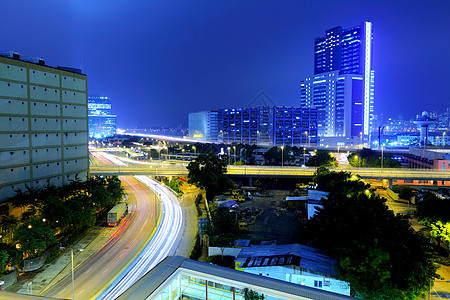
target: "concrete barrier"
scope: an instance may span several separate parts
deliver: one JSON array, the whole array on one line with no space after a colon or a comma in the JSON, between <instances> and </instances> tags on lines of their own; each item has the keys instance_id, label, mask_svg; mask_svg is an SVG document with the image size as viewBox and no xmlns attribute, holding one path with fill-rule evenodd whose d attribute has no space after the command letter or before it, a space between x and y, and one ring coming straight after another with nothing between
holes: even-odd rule
<instances>
[{"instance_id":1,"label":"concrete barrier","mask_svg":"<svg viewBox=\"0 0 450 300\"><path fill-rule=\"evenodd\" d=\"M0 281L2 281L5 283L2 285L2 289L4 289L12 285L17 282L17 270L15 270L11 272L11 273L0 278Z\"/></svg>"},{"instance_id":2,"label":"concrete barrier","mask_svg":"<svg viewBox=\"0 0 450 300\"><path fill-rule=\"evenodd\" d=\"M240 252L243 249L239 248L232 248L228 247L223 249L224 248L216 247L208 247L208 256L221 256L222 254L222 248L223 250L223 255L226 256L230 256L237 257Z\"/></svg>"}]
</instances>

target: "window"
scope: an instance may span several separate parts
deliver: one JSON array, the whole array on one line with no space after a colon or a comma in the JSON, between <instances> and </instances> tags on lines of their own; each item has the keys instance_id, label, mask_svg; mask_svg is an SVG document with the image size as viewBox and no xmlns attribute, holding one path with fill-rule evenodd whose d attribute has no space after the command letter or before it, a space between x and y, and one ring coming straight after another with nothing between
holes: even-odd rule
<instances>
[{"instance_id":1,"label":"window","mask_svg":"<svg viewBox=\"0 0 450 300\"><path fill-rule=\"evenodd\" d=\"M314 286L317 287L322 287L322 281L319 281L315 280L314 282Z\"/></svg>"}]
</instances>

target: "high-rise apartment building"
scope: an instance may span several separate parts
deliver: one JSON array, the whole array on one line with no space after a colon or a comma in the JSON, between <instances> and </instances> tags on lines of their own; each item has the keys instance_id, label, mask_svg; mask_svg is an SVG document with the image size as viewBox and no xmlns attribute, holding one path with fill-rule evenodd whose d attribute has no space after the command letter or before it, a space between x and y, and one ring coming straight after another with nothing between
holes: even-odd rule
<instances>
[{"instance_id":1,"label":"high-rise apartment building","mask_svg":"<svg viewBox=\"0 0 450 300\"><path fill-rule=\"evenodd\" d=\"M89 165L88 156L88 140L87 133L88 129L87 106L87 76L81 73L81 70L71 68L46 66L44 59L21 59L20 54L16 52L1 53L0 60L0 202L14 194L17 189L25 190L26 186L34 188L51 184L59 186L77 178L83 180L87 178Z\"/></svg>"},{"instance_id":2,"label":"high-rise apartment building","mask_svg":"<svg viewBox=\"0 0 450 300\"><path fill-rule=\"evenodd\" d=\"M372 48L373 36L372 23L364 22L358 26L347 29L337 27L327 30L324 37L315 39L314 70L314 76L301 81L300 96L301 107L313 107L318 109L318 124L319 136L326 137L341 137L343 141L348 140L353 144L367 141L370 135L370 123L373 117L374 89L373 53Z\"/></svg>"},{"instance_id":3,"label":"high-rise apartment building","mask_svg":"<svg viewBox=\"0 0 450 300\"><path fill-rule=\"evenodd\" d=\"M116 133L116 115L111 114L111 98L104 96L93 95L88 97L88 109L89 131L89 137L94 138L102 138L112 136Z\"/></svg>"}]
</instances>

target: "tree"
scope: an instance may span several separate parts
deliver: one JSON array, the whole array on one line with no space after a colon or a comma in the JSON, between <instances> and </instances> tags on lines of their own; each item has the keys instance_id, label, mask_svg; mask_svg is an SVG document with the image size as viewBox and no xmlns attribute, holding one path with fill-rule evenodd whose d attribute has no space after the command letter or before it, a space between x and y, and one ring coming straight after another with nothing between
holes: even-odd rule
<instances>
[{"instance_id":1,"label":"tree","mask_svg":"<svg viewBox=\"0 0 450 300\"><path fill-rule=\"evenodd\" d=\"M399 198L402 199L410 201L410 200L414 195L414 194L411 187L407 186L394 186L393 191L399 194Z\"/></svg>"},{"instance_id":2,"label":"tree","mask_svg":"<svg viewBox=\"0 0 450 300\"><path fill-rule=\"evenodd\" d=\"M243 291L244 295L244 299L247 300L264 300L265 298L263 294L260 294L254 291L247 288L244 288Z\"/></svg>"},{"instance_id":3,"label":"tree","mask_svg":"<svg viewBox=\"0 0 450 300\"><path fill-rule=\"evenodd\" d=\"M438 241L438 242L439 247L442 241L448 244L450 244L450 222L444 223L442 221L438 221L430 224L432 231L431 229L430 235Z\"/></svg>"},{"instance_id":4,"label":"tree","mask_svg":"<svg viewBox=\"0 0 450 300\"><path fill-rule=\"evenodd\" d=\"M365 299L413 299L429 289L429 281L439 277L436 273L436 269L427 239L422 235L414 231L406 219L400 216L395 216L393 212L389 210L385 203L386 199L380 197L367 188L368 186L347 172L331 172L322 169L315 177L320 187L325 188L329 193L327 199L322 199L323 208L319 209L315 216L307 222L307 233L313 246L325 250L338 261L338 269L342 279L350 282L352 292L360 295Z\"/></svg>"},{"instance_id":5,"label":"tree","mask_svg":"<svg viewBox=\"0 0 450 300\"><path fill-rule=\"evenodd\" d=\"M354 167L381 167L381 160L383 159L383 168L397 168L401 166L397 160L392 159L392 157L388 155L384 155L383 158L378 153L368 148L363 148L363 149L349 155L348 158L350 164Z\"/></svg>"},{"instance_id":6,"label":"tree","mask_svg":"<svg viewBox=\"0 0 450 300\"><path fill-rule=\"evenodd\" d=\"M8 260L9 256L6 250L0 250L0 274L4 273L7 265L8 264Z\"/></svg>"},{"instance_id":7,"label":"tree","mask_svg":"<svg viewBox=\"0 0 450 300\"><path fill-rule=\"evenodd\" d=\"M238 224L235 213L224 207L219 207L215 206L211 206L211 220L208 220L205 226L204 231L208 236L210 240L211 244L221 249L222 257L223 262L223 253L225 248L233 246L233 242L236 238L238 236L234 233L238 231Z\"/></svg>"},{"instance_id":8,"label":"tree","mask_svg":"<svg viewBox=\"0 0 450 300\"><path fill-rule=\"evenodd\" d=\"M331 167L335 167L337 166L337 162L335 157L331 155L329 155L333 153L323 150L318 150L314 156L310 157L308 161L306 162L306 166L320 166Z\"/></svg>"},{"instance_id":9,"label":"tree","mask_svg":"<svg viewBox=\"0 0 450 300\"><path fill-rule=\"evenodd\" d=\"M227 171L227 159L223 157L219 158L216 153L210 153L206 155L201 153L194 161L191 161L187 167L188 171L188 183L195 184L199 187L205 189L206 193L206 197L208 201L212 201L216 195L217 195L233 186L232 181L225 174Z\"/></svg>"},{"instance_id":10,"label":"tree","mask_svg":"<svg viewBox=\"0 0 450 300\"><path fill-rule=\"evenodd\" d=\"M181 192L180 187L182 185L182 181L177 177L173 177L171 181L170 179L169 186L169 187L177 193L179 193Z\"/></svg>"},{"instance_id":11,"label":"tree","mask_svg":"<svg viewBox=\"0 0 450 300\"><path fill-rule=\"evenodd\" d=\"M446 199L441 199L437 197L434 193L429 192L424 195L422 201L416 204L416 209L414 213L415 217L423 224L428 225L435 222L439 220L443 222L447 222L450 221L450 202Z\"/></svg>"},{"instance_id":12,"label":"tree","mask_svg":"<svg viewBox=\"0 0 450 300\"><path fill-rule=\"evenodd\" d=\"M16 231L14 235L14 239L20 246L21 251L27 256L33 257L38 256L45 251L48 247L56 242L55 233L47 223L40 220L32 220L22 224Z\"/></svg>"},{"instance_id":13,"label":"tree","mask_svg":"<svg viewBox=\"0 0 450 300\"><path fill-rule=\"evenodd\" d=\"M0 243L0 251L4 251L8 254L8 258L6 264L7 265L11 265L16 266L20 265L23 260L23 255L15 246L15 245L4 243Z\"/></svg>"}]
</instances>

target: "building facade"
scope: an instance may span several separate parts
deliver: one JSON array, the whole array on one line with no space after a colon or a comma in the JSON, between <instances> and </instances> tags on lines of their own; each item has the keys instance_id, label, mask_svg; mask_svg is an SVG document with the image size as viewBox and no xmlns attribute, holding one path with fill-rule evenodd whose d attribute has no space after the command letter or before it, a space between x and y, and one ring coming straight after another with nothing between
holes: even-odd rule
<instances>
[{"instance_id":1,"label":"building facade","mask_svg":"<svg viewBox=\"0 0 450 300\"><path fill-rule=\"evenodd\" d=\"M278 107L273 107L273 145L278 146L306 146L317 145L318 114L316 109L312 109L295 107Z\"/></svg>"},{"instance_id":2,"label":"building facade","mask_svg":"<svg viewBox=\"0 0 450 300\"><path fill-rule=\"evenodd\" d=\"M217 142L219 137L219 113L216 109L211 111L203 111L199 112L189 113L188 117L189 131L189 137L192 138L203 141L213 142Z\"/></svg>"},{"instance_id":3,"label":"building facade","mask_svg":"<svg viewBox=\"0 0 450 300\"><path fill-rule=\"evenodd\" d=\"M0 60L0 201L4 201L8 197L13 196L18 189L24 190L26 186L34 188L51 184L59 186L77 178L83 180L87 178L89 165L88 151L87 76L77 69L62 67L46 67L44 59L39 59L26 61L20 58L20 54L16 52L1 53Z\"/></svg>"},{"instance_id":4,"label":"building facade","mask_svg":"<svg viewBox=\"0 0 450 300\"><path fill-rule=\"evenodd\" d=\"M302 286L343 295L350 295L350 284L338 278L338 274L336 268L337 262L321 250L298 244L287 244L283 245L266 245L245 247L240 251L235 260L235 269L248 273L289 282Z\"/></svg>"},{"instance_id":5,"label":"building facade","mask_svg":"<svg viewBox=\"0 0 450 300\"><path fill-rule=\"evenodd\" d=\"M88 109L89 131L89 138L102 138L111 136L115 135L117 129L116 126L116 115L111 114L111 98L104 96L100 96L94 95L88 97Z\"/></svg>"},{"instance_id":6,"label":"building facade","mask_svg":"<svg viewBox=\"0 0 450 300\"><path fill-rule=\"evenodd\" d=\"M266 106L259 106L261 107L245 108L239 108L223 109L219 110L220 117L219 130L221 133L223 143L240 143L245 144L268 145L272 143L272 131L271 120L273 108Z\"/></svg>"},{"instance_id":7,"label":"building facade","mask_svg":"<svg viewBox=\"0 0 450 300\"><path fill-rule=\"evenodd\" d=\"M296 146L317 145L317 129L318 119L317 110L313 108L285 107L275 106L271 107L267 106L260 106L258 107L234 108L222 109L215 111L205 111L189 114L189 127L190 137L196 139L211 142L250 144L272 146Z\"/></svg>"},{"instance_id":8,"label":"building facade","mask_svg":"<svg viewBox=\"0 0 450 300\"><path fill-rule=\"evenodd\" d=\"M369 140L371 121L373 117L374 91L373 53L372 48L373 36L372 23L364 21L361 25L346 29L339 26L326 31L325 36L315 39L314 70L314 76L307 78L300 83L300 102L302 107L313 107L318 109L318 134L322 137L341 137L343 141L347 139L354 140L361 140L365 143Z\"/></svg>"}]
</instances>

